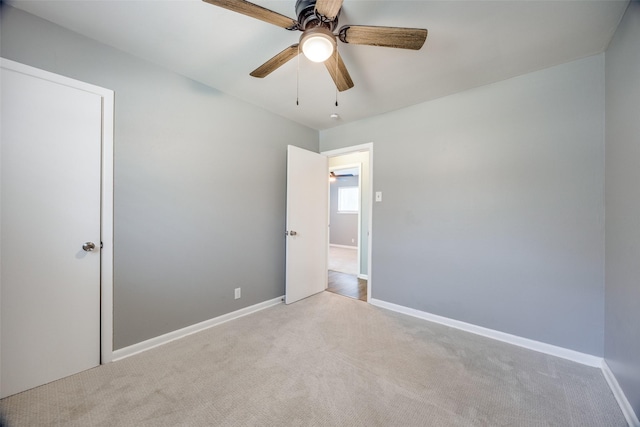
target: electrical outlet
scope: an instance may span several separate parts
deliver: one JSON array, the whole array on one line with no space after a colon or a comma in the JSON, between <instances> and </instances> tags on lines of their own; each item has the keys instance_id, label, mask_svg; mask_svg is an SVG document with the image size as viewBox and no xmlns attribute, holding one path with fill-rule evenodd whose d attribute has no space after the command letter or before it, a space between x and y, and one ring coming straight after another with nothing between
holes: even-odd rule
<instances>
[{"instance_id":1,"label":"electrical outlet","mask_svg":"<svg viewBox=\"0 0 640 427\"><path fill-rule=\"evenodd\" d=\"M352 243L355 243L355 239L353 237L351 240Z\"/></svg>"},{"instance_id":2,"label":"electrical outlet","mask_svg":"<svg viewBox=\"0 0 640 427\"><path fill-rule=\"evenodd\" d=\"M235 299L240 299L241 297L241 288L235 288L235 289L234 293Z\"/></svg>"}]
</instances>

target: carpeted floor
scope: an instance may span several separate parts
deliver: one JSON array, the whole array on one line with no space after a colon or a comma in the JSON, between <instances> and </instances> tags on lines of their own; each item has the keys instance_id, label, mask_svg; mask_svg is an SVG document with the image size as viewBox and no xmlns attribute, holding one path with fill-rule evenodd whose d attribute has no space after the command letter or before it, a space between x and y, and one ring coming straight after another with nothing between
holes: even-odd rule
<instances>
[{"instance_id":1,"label":"carpeted floor","mask_svg":"<svg viewBox=\"0 0 640 427\"><path fill-rule=\"evenodd\" d=\"M625 420L600 370L373 307L362 302L324 292L291 305L280 305L218 326L121 361L105 365L2 400L0 408L11 426L408 426L625 426Z\"/></svg>"}]
</instances>

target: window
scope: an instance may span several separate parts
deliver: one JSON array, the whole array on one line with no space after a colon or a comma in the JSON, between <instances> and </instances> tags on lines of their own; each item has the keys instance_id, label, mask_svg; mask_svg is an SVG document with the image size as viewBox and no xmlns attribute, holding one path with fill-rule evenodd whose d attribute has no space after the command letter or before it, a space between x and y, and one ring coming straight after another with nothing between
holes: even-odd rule
<instances>
[{"instance_id":1,"label":"window","mask_svg":"<svg viewBox=\"0 0 640 427\"><path fill-rule=\"evenodd\" d=\"M358 187L338 187L338 213L358 213L359 189Z\"/></svg>"}]
</instances>

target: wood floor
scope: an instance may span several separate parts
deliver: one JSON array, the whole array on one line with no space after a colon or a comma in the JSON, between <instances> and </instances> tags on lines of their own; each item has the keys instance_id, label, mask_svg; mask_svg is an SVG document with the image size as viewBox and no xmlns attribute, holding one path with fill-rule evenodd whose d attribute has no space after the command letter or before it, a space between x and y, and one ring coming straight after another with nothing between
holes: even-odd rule
<instances>
[{"instance_id":1,"label":"wood floor","mask_svg":"<svg viewBox=\"0 0 640 427\"><path fill-rule=\"evenodd\" d=\"M327 291L363 301L367 300L367 280L357 278L357 276L330 270L328 272L328 284Z\"/></svg>"}]
</instances>

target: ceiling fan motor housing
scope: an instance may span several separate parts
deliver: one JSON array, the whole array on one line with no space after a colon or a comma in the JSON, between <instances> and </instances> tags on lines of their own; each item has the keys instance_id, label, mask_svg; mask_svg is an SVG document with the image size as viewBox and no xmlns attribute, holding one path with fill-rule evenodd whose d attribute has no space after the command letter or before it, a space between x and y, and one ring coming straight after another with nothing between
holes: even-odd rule
<instances>
[{"instance_id":1,"label":"ceiling fan motor housing","mask_svg":"<svg viewBox=\"0 0 640 427\"><path fill-rule=\"evenodd\" d=\"M316 0L297 0L295 7L298 23L298 27L302 32L312 28L321 27L327 28L331 31L335 30L338 24L338 15L334 20L321 19L324 17L316 15L315 10Z\"/></svg>"}]
</instances>

